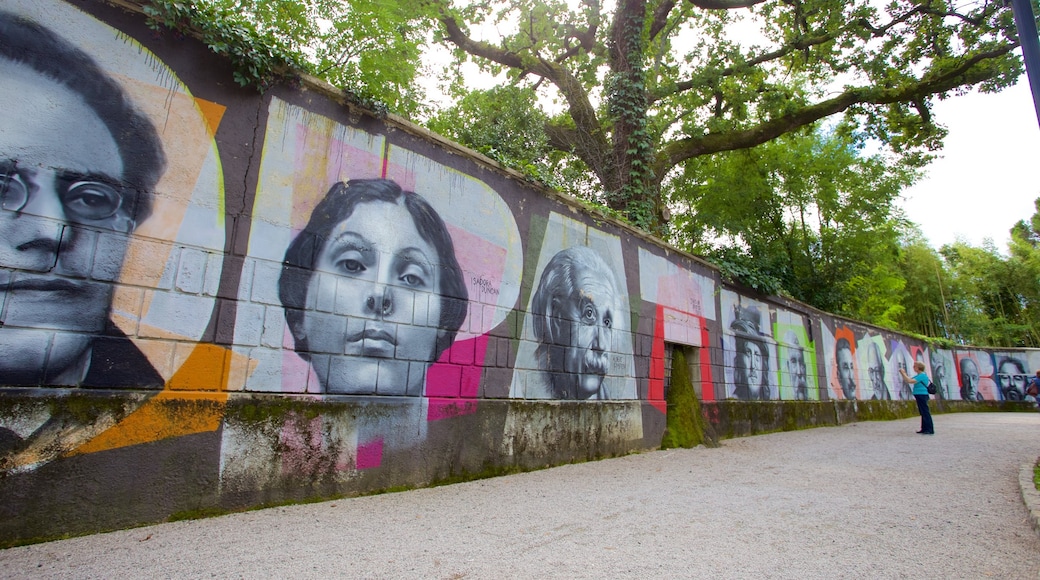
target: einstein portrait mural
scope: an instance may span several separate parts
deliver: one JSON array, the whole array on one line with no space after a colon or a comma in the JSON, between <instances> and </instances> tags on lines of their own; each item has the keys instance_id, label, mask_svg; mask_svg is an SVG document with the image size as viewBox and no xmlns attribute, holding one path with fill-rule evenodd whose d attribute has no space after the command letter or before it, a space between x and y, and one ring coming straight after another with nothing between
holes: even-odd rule
<instances>
[{"instance_id":1,"label":"einstein portrait mural","mask_svg":"<svg viewBox=\"0 0 1040 580\"><path fill-rule=\"evenodd\" d=\"M524 324L524 340L519 347L510 396L514 398L588 400L634 399L636 395L630 326L630 314L619 239L592 229L584 224L553 213L547 224L543 251L536 270L535 282Z\"/></svg>"},{"instance_id":2,"label":"einstein portrait mural","mask_svg":"<svg viewBox=\"0 0 1040 580\"><path fill-rule=\"evenodd\" d=\"M194 354L210 320L220 277L224 243L221 172L213 136L224 110L221 106L194 98L168 67L140 44L70 5L11 0L0 8L0 82L0 209L0 382L4 385L163 389ZM3 463L16 468L26 460L36 465L82 444L115 424L100 414L81 424L64 424L60 436L48 425L49 415L41 413L38 422L24 422L11 429L21 451ZM224 367L195 367L206 374L205 389L224 390L227 381ZM35 449L33 441L48 431L46 449Z\"/></svg>"}]
</instances>

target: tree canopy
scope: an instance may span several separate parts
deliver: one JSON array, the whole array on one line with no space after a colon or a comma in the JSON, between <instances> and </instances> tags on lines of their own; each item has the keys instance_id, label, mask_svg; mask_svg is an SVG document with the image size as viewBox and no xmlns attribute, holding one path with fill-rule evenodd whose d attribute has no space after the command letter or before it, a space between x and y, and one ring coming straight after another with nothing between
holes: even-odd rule
<instances>
[{"instance_id":1,"label":"tree canopy","mask_svg":"<svg viewBox=\"0 0 1040 580\"><path fill-rule=\"evenodd\" d=\"M912 161L923 162L927 151L938 147L945 132L929 113L932 102L974 86L993 91L1014 81L1023 70L1014 50L1018 43L1011 10L1001 3L977 2L958 7L944 0L895 0L884 5L866 0L640 0L565 2L561 0L510 0L475 2L464 5L448 0L431 0L438 8L442 39L454 45L459 59L470 59L493 73L506 72L505 82L539 94L538 104L556 102L559 110L545 109L547 145L582 166L595 180L599 200L652 232L663 233L670 211L667 193L687 162L707 155L752 148L836 114Z\"/></svg>"}]
</instances>

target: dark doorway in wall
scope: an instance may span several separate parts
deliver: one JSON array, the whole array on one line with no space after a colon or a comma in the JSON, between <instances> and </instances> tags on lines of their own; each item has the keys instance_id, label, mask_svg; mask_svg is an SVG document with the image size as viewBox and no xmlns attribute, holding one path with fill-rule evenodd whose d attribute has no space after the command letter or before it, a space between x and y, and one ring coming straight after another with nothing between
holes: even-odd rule
<instances>
[{"instance_id":1,"label":"dark doorway in wall","mask_svg":"<svg viewBox=\"0 0 1040 580\"><path fill-rule=\"evenodd\" d=\"M673 363L675 360L675 352L681 351L686 362L687 372L692 384L696 396L700 401L702 398L702 389L700 373L700 368L697 363L700 357L699 348L687 345L675 343L665 342L664 394L664 397L667 401L669 391L672 385L673 369Z\"/></svg>"}]
</instances>

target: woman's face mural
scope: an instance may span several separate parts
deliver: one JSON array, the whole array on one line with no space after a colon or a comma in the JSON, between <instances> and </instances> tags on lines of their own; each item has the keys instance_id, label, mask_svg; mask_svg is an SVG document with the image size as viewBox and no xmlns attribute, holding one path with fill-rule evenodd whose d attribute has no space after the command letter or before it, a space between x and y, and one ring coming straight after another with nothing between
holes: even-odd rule
<instances>
[{"instance_id":1,"label":"woman's face mural","mask_svg":"<svg viewBox=\"0 0 1040 580\"><path fill-rule=\"evenodd\" d=\"M422 395L427 367L452 343L466 313L467 293L452 241L443 221L425 199L390 180L374 179L335 183L311 214L308 224L288 247L279 284L280 297L298 353L310 363L324 392L347 394Z\"/></svg>"},{"instance_id":2,"label":"woman's face mural","mask_svg":"<svg viewBox=\"0 0 1040 580\"><path fill-rule=\"evenodd\" d=\"M379 201L360 203L349 217L335 226L319 252L315 264L316 273L308 287L308 304L336 304L332 315L309 311L303 317L303 326L311 352L342 354L346 359L334 357L330 366L316 366L316 372L328 392L339 393L373 392L376 385L400 385L401 393L421 387L422 373L413 370L410 377L408 361L427 363L434 359L437 336L436 325L440 318L440 275L435 250L419 233L410 214L403 205ZM428 322L432 325L416 324L412 321Z\"/></svg>"}]
</instances>

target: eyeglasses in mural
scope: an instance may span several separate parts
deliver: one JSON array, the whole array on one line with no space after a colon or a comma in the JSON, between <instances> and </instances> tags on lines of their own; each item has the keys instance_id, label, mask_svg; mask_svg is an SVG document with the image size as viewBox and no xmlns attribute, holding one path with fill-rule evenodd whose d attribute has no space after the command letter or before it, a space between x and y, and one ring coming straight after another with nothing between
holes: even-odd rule
<instances>
[{"instance_id":1,"label":"eyeglasses in mural","mask_svg":"<svg viewBox=\"0 0 1040 580\"><path fill-rule=\"evenodd\" d=\"M0 384L161 390L184 380L179 371L205 372L206 390L222 391L227 379L219 347L198 345L209 324L220 279L224 247L223 184L213 135L225 109L219 105L195 98L168 67L137 42L67 4L11 0L0 13L0 102L0 234ZM20 450L4 462L9 469L38 465L109 432L99 449L131 444L135 436L117 428L127 413L147 404L144 396L135 405L77 422L43 413L10 428Z\"/></svg>"}]
</instances>

